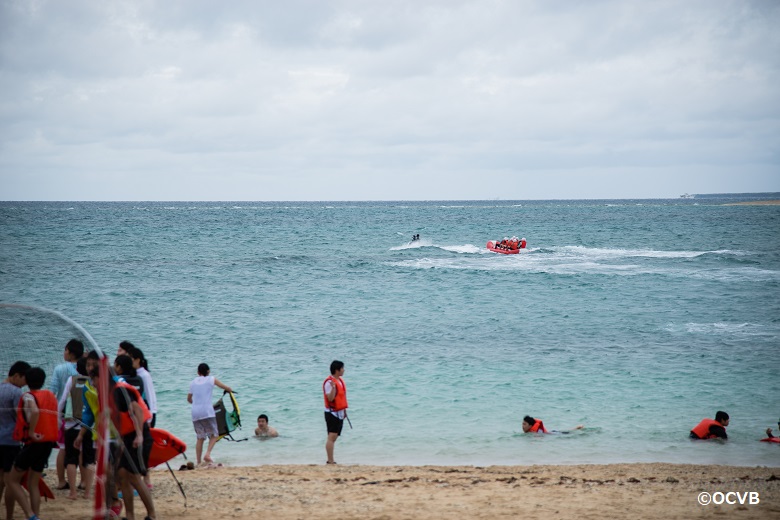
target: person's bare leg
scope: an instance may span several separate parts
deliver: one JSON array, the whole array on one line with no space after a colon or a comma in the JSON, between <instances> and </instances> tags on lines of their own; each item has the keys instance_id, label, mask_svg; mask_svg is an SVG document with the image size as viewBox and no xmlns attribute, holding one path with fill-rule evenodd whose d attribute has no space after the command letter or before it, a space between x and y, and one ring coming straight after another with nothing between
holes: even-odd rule
<instances>
[{"instance_id":1,"label":"person's bare leg","mask_svg":"<svg viewBox=\"0 0 780 520\"><path fill-rule=\"evenodd\" d=\"M326 444L327 463L331 464L335 464L334 455L334 451L335 443L338 439L339 435L337 433L329 432Z\"/></svg>"},{"instance_id":2,"label":"person's bare leg","mask_svg":"<svg viewBox=\"0 0 780 520\"><path fill-rule=\"evenodd\" d=\"M15 503L15 497L10 487L6 485L7 480L10 476L10 472L0 472L2 476L2 482L0 482L0 496L5 488L5 496L6 520L13 520L13 514Z\"/></svg>"},{"instance_id":3,"label":"person's bare leg","mask_svg":"<svg viewBox=\"0 0 780 520\"><path fill-rule=\"evenodd\" d=\"M122 499L125 507L125 515L128 520L135 520L134 509L133 486L131 481L132 475L128 473L126 469L120 468L118 472L119 478L121 482Z\"/></svg>"},{"instance_id":4,"label":"person's bare leg","mask_svg":"<svg viewBox=\"0 0 780 520\"><path fill-rule=\"evenodd\" d=\"M139 496L143 503L146 509L148 517L155 518L156 514L154 504L150 490L148 488L142 480L141 475L133 474L129 475L133 486L138 492Z\"/></svg>"},{"instance_id":5,"label":"person's bare leg","mask_svg":"<svg viewBox=\"0 0 780 520\"><path fill-rule=\"evenodd\" d=\"M211 452L214 446L218 440L218 437L214 436L210 436L212 437L209 437L209 442L207 450L203 460L208 463L212 463L214 461L211 457Z\"/></svg>"},{"instance_id":6,"label":"person's bare leg","mask_svg":"<svg viewBox=\"0 0 780 520\"><path fill-rule=\"evenodd\" d=\"M24 472L12 467L10 474L6 480L6 494L10 491L14 500L19 503L23 511L25 518L32 517L33 513L27 494L21 484Z\"/></svg>"},{"instance_id":7,"label":"person's bare leg","mask_svg":"<svg viewBox=\"0 0 780 520\"><path fill-rule=\"evenodd\" d=\"M204 439L200 438L199 437L196 441L196 464L200 466L203 447Z\"/></svg>"},{"instance_id":8,"label":"person's bare leg","mask_svg":"<svg viewBox=\"0 0 780 520\"><path fill-rule=\"evenodd\" d=\"M31 509L34 514L38 516L40 512L40 506L41 498L38 484L42 474L41 473L30 470L28 474L28 490Z\"/></svg>"},{"instance_id":9,"label":"person's bare leg","mask_svg":"<svg viewBox=\"0 0 780 520\"><path fill-rule=\"evenodd\" d=\"M82 484L84 488L83 494L83 498L88 499L90 495L94 481L95 471L95 465L91 464L83 467L81 471L82 477Z\"/></svg>"},{"instance_id":10,"label":"person's bare leg","mask_svg":"<svg viewBox=\"0 0 780 520\"><path fill-rule=\"evenodd\" d=\"M69 493L67 496L68 499L74 500L78 498L77 491L77 466L74 464L69 464L66 468L66 472L67 480L69 487Z\"/></svg>"},{"instance_id":11,"label":"person's bare leg","mask_svg":"<svg viewBox=\"0 0 780 520\"><path fill-rule=\"evenodd\" d=\"M65 458L65 449L59 449L56 460L56 472L58 480L57 489L63 489L66 483Z\"/></svg>"}]
</instances>

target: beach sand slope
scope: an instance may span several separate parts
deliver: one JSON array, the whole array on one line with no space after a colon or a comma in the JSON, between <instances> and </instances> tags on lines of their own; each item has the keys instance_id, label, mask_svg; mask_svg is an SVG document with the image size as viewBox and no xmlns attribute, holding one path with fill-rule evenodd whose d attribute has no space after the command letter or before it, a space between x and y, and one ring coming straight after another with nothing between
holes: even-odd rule
<instances>
[{"instance_id":1,"label":"beach sand slope","mask_svg":"<svg viewBox=\"0 0 780 520\"><path fill-rule=\"evenodd\" d=\"M154 492L159 519L213 520L219 518L250 519L309 519L330 518L343 520L446 519L511 519L529 517L552 519L622 519L633 518L665 520L710 518L759 519L780 518L780 468L689 465L656 463L652 464L613 464L609 465L460 467L434 466L282 465L255 467L227 467L175 472L187 494L186 509L183 497L170 474L157 470L153 472ZM92 518L89 504L83 500L73 502L59 497L42 505L42 517L69 520ZM699 505L698 497L701 492L758 492L759 503ZM144 518L145 510L136 497L137 518Z\"/></svg>"}]
</instances>

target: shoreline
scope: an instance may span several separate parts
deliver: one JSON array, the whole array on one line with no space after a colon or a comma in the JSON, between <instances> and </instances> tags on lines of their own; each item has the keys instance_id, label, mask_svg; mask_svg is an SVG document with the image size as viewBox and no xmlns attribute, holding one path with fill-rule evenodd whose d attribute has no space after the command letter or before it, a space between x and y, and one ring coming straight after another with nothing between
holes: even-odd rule
<instances>
[{"instance_id":1,"label":"shoreline","mask_svg":"<svg viewBox=\"0 0 780 520\"><path fill-rule=\"evenodd\" d=\"M261 518L288 519L310 518L369 519L431 519L468 518L477 519L516 518L539 515L549 518L621 519L632 518L668 520L674 518L705 518L724 514L731 518L767 518L780 514L780 467L757 467L656 463L618 463L601 465L455 466L282 465L201 468L191 471L173 470L187 495L186 502L166 467L152 470L153 493L158 519L212 520L216 518L255 519ZM65 492L55 491L56 500L42 503L41 517L65 520L91 518L91 501L65 499ZM697 498L702 493L740 493L743 505L731 496L733 503L701 505ZM135 498L136 518L144 518L145 512L140 500ZM744 493L757 493L758 503L751 504ZM52 488L54 474L49 470L46 480ZM178 468L182 461L177 459L171 467Z\"/></svg>"}]
</instances>

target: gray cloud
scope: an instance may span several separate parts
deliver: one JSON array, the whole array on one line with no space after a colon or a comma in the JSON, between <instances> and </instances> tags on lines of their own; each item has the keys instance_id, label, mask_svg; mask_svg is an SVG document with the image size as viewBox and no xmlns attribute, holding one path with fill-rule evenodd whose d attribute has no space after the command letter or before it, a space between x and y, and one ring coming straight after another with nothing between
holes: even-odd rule
<instances>
[{"instance_id":1,"label":"gray cloud","mask_svg":"<svg viewBox=\"0 0 780 520\"><path fill-rule=\"evenodd\" d=\"M642 197L675 196L683 192L780 191L778 72L780 7L774 2L524 2L520 1L360 2L174 2L15 1L0 2L0 116L0 199L232 199L285 200Z\"/></svg>"}]
</instances>

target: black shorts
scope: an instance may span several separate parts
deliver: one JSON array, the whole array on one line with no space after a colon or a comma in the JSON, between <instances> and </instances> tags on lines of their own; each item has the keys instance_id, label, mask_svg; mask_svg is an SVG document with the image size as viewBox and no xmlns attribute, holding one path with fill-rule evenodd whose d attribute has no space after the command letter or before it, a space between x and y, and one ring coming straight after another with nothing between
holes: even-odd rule
<instances>
[{"instance_id":1,"label":"black shorts","mask_svg":"<svg viewBox=\"0 0 780 520\"><path fill-rule=\"evenodd\" d=\"M79 466L80 451L74 447L74 442L78 436L80 429L76 427L65 430L65 457L64 462L65 466L72 465Z\"/></svg>"},{"instance_id":2,"label":"black shorts","mask_svg":"<svg viewBox=\"0 0 780 520\"><path fill-rule=\"evenodd\" d=\"M91 433L88 432L84 437L82 441L81 450L81 461L83 466L88 466L96 463L96 455L94 443Z\"/></svg>"},{"instance_id":3,"label":"black shorts","mask_svg":"<svg viewBox=\"0 0 780 520\"><path fill-rule=\"evenodd\" d=\"M324 411L325 419L328 433L335 433L338 435L340 435L342 431L344 420L337 417L330 412Z\"/></svg>"},{"instance_id":4,"label":"black shorts","mask_svg":"<svg viewBox=\"0 0 780 520\"><path fill-rule=\"evenodd\" d=\"M133 447L133 443L136 436L135 431L122 437L123 445L123 450L119 464L119 468L124 468L130 473L135 474L146 475L148 462L153 442L148 424L144 423L143 432L143 444L137 448Z\"/></svg>"},{"instance_id":5,"label":"black shorts","mask_svg":"<svg viewBox=\"0 0 780 520\"><path fill-rule=\"evenodd\" d=\"M10 472L13 467L16 458L21 450L21 443L16 445L0 445L0 466L3 472Z\"/></svg>"},{"instance_id":6,"label":"black shorts","mask_svg":"<svg viewBox=\"0 0 780 520\"><path fill-rule=\"evenodd\" d=\"M33 442L22 447L14 462L15 468L20 471L25 471L30 470L34 472L41 473L47 467L49 458L55 444L51 442Z\"/></svg>"}]
</instances>

